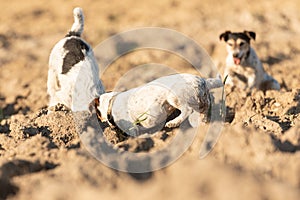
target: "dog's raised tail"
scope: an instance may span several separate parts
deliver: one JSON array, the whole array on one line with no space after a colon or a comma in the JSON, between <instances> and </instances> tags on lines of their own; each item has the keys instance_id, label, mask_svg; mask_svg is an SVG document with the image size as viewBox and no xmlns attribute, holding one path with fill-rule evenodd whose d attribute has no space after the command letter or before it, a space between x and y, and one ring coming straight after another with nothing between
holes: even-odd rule
<instances>
[{"instance_id":1,"label":"dog's raised tail","mask_svg":"<svg viewBox=\"0 0 300 200\"><path fill-rule=\"evenodd\" d=\"M70 36L72 35L77 36L81 36L82 33L84 28L84 17L82 8L78 7L76 7L75 9L74 7L73 14L74 18L74 22L69 33L67 34Z\"/></svg>"},{"instance_id":2,"label":"dog's raised tail","mask_svg":"<svg viewBox=\"0 0 300 200\"><path fill-rule=\"evenodd\" d=\"M223 82L219 73L216 78L210 78L206 79L207 88L210 90L216 88L223 87Z\"/></svg>"}]
</instances>

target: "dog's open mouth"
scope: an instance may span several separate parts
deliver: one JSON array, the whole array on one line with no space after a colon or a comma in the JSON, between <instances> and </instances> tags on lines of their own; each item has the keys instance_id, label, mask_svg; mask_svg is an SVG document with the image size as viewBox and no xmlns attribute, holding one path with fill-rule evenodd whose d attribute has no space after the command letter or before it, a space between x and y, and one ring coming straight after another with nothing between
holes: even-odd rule
<instances>
[{"instance_id":1,"label":"dog's open mouth","mask_svg":"<svg viewBox=\"0 0 300 200\"><path fill-rule=\"evenodd\" d=\"M241 59L237 57L233 57L234 63L237 65L239 65L241 61Z\"/></svg>"}]
</instances>

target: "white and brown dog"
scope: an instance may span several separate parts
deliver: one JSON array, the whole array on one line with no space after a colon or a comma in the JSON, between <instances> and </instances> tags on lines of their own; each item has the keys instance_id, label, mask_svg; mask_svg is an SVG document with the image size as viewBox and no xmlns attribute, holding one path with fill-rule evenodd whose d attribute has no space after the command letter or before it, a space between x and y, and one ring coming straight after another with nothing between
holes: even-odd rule
<instances>
[{"instance_id":1,"label":"white and brown dog","mask_svg":"<svg viewBox=\"0 0 300 200\"><path fill-rule=\"evenodd\" d=\"M102 94L99 99L99 104L98 109L100 117L99 117L102 122L107 122L111 124L115 124L122 130L130 135L138 135L142 131L162 125L164 125L169 128L177 127L186 119L190 116L197 115L199 120L201 113L205 117L207 114L211 104L211 98L210 89L217 88L223 86L221 78L205 79L195 75L187 74L173 74L175 75L164 76L139 87L123 92L113 92ZM176 109L180 111L179 115L170 121L166 122L167 117ZM196 125L190 124L193 126L198 126L198 121Z\"/></svg>"},{"instance_id":2,"label":"white and brown dog","mask_svg":"<svg viewBox=\"0 0 300 200\"><path fill-rule=\"evenodd\" d=\"M254 50L250 45L250 39L255 40L256 35L253 31L236 32L226 31L219 36L219 40L223 40L226 42L227 46L226 46L228 54L226 60L226 67L224 71L224 76L228 75L228 83L243 89L250 88L250 89L255 88L265 91L268 90L280 90L280 85L273 77L266 73L261 62L256 54Z\"/></svg>"},{"instance_id":3,"label":"white and brown dog","mask_svg":"<svg viewBox=\"0 0 300 200\"><path fill-rule=\"evenodd\" d=\"M73 111L81 111L89 109L89 104L96 98L100 96L100 94L104 93L104 88L99 78L99 69L93 53L93 51L89 44L82 39L81 36L84 26L84 18L82 8L76 8L73 10L74 22L71 29L68 34L55 45L51 52L49 60L49 65L47 87L47 91L50 97L49 108L59 103L63 104L68 107Z\"/></svg>"}]
</instances>

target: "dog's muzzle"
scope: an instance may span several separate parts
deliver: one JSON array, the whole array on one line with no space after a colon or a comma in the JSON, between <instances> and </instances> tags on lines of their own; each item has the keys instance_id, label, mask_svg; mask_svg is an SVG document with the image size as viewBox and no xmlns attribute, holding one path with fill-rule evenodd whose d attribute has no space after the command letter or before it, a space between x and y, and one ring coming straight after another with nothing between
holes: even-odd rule
<instances>
[{"instance_id":1,"label":"dog's muzzle","mask_svg":"<svg viewBox=\"0 0 300 200\"><path fill-rule=\"evenodd\" d=\"M234 53L233 56L233 60L236 65L239 65L241 61L241 58L240 58L238 53Z\"/></svg>"}]
</instances>

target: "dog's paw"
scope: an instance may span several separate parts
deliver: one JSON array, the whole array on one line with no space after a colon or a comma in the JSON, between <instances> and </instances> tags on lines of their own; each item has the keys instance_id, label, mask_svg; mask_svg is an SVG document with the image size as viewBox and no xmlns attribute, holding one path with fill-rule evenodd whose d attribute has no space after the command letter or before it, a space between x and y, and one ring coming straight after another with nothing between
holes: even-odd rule
<instances>
[{"instance_id":1,"label":"dog's paw","mask_svg":"<svg viewBox=\"0 0 300 200\"><path fill-rule=\"evenodd\" d=\"M166 123L165 127L170 128L174 128L179 126L180 124L181 123L170 121Z\"/></svg>"}]
</instances>

